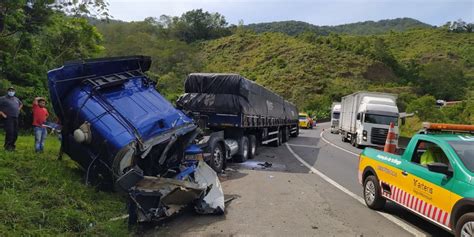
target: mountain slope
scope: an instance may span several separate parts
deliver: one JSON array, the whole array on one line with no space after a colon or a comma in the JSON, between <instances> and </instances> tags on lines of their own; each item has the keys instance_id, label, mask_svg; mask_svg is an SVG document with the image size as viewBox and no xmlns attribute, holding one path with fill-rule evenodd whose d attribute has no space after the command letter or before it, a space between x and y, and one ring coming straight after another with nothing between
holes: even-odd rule
<instances>
[{"instance_id":1,"label":"mountain slope","mask_svg":"<svg viewBox=\"0 0 474 237\"><path fill-rule=\"evenodd\" d=\"M369 82L379 82L396 79L391 70L383 64L362 56L356 55L352 53L335 50L325 45L312 45L301 40L279 33L254 34L246 32L207 42L202 45L202 55L206 72L233 72L238 73L272 90L295 103L302 108L308 106L312 103L318 103L325 104L330 103L332 99L338 99L342 96L355 90L366 89Z\"/></svg>"},{"instance_id":2,"label":"mountain slope","mask_svg":"<svg viewBox=\"0 0 474 237\"><path fill-rule=\"evenodd\" d=\"M400 32L415 28L430 28L433 26L411 18L398 18L394 19L390 19L377 21L368 21L332 26L317 26L309 23L298 21L286 21L263 23L245 25L245 28L255 31L256 33L273 32L278 32L287 34L293 36L297 35L306 31L314 32L320 35L327 35L330 33L351 34L356 35L363 35L382 34L391 31Z\"/></svg>"}]
</instances>

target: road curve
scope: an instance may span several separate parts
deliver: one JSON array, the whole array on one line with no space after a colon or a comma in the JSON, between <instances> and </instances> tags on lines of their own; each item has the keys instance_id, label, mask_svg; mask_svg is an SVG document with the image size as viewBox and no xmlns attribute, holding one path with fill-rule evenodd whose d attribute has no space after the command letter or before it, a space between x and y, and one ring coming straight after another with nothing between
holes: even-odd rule
<instances>
[{"instance_id":1,"label":"road curve","mask_svg":"<svg viewBox=\"0 0 474 237\"><path fill-rule=\"evenodd\" d=\"M449 235L448 233L393 205L389 205L383 215L367 208L361 201L362 189L357 180L358 150L347 144L339 142L339 136L324 132L328 126L326 122L311 130L302 130L299 137L291 139L286 145L278 147L259 147L258 155L252 160L242 163L230 163L226 172L220 177L226 197L236 197L226 206L226 213L223 217L210 215L204 216L196 215L190 210L168 221L144 230L142 234L146 236L228 236L233 235L244 236L398 236ZM262 166L267 161L267 167ZM391 216L388 219L382 215Z\"/></svg>"},{"instance_id":2,"label":"road curve","mask_svg":"<svg viewBox=\"0 0 474 237\"><path fill-rule=\"evenodd\" d=\"M340 135L329 133L329 123L321 123L317 129L312 131L307 130L301 135L315 139L320 139L320 148L318 156L307 154L311 151L305 151L295 146L294 149L298 149L304 159L309 163L313 163L313 166L324 174L355 194L362 197L362 188L357 179L358 155L362 150L351 146L349 143L342 142ZM394 218L403 223L402 225L408 225L418 230L417 232L429 236L452 236L452 234L428 222L393 203L388 202L383 212L389 214Z\"/></svg>"}]
</instances>

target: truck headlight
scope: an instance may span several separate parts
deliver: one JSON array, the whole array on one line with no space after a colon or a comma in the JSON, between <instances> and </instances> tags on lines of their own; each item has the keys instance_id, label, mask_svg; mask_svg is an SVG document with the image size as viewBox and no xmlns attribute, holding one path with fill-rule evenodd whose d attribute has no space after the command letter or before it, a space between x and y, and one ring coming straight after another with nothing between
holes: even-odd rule
<instances>
[{"instance_id":1,"label":"truck headlight","mask_svg":"<svg viewBox=\"0 0 474 237\"><path fill-rule=\"evenodd\" d=\"M77 143L84 143L88 144L91 143L92 137L90 125L91 124L86 121L86 122L73 132L73 136L74 138Z\"/></svg>"},{"instance_id":2,"label":"truck headlight","mask_svg":"<svg viewBox=\"0 0 474 237\"><path fill-rule=\"evenodd\" d=\"M365 141L367 141L367 131L365 130L363 130L363 135L362 139Z\"/></svg>"}]
</instances>

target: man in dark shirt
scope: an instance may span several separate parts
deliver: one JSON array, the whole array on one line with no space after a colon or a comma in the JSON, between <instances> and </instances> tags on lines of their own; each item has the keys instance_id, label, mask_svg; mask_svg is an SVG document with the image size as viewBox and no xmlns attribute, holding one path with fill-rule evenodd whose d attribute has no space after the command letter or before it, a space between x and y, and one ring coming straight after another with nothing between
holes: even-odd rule
<instances>
[{"instance_id":1,"label":"man in dark shirt","mask_svg":"<svg viewBox=\"0 0 474 237\"><path fill-rule=\"evenodd\" d=\"M9 87L7 91L7 95L0 98L0 118L4 119L5 141L4 148L8 151L14 151L16 146L15 145L18 135L18 117L21 110L23 106L22 102L15 96L15 90L13 87Z\"/></svg>"}]
</instances>

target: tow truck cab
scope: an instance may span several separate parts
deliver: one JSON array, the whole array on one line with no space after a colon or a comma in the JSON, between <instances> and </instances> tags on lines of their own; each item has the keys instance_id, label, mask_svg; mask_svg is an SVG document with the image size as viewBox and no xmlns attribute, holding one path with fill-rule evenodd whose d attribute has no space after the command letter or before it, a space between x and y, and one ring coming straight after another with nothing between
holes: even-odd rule
<instances>
[{"instance_id":1,"label":"tow truck cab","mask_svg":"<svg viewBox=\"0 0 474 237\"><path fill-rule=\"evenodd\" d=\"M459 125L431 124L424 124L427 134L417 134L413 137L402 155L398 155L379 151L375 149L367 148L361 153L359 163L359 182L364 186L364 198L368 207L374 209L379 209L383 208L385 201L390 200L398 204L431 222L459 236L462 231L473 231L468 230L474 222L474 138L473 134L460 133ZM474 131L474 126L462 126L463 131ZM450 133L440 132L449 129Z\"/></svg>"}]
</instances>

